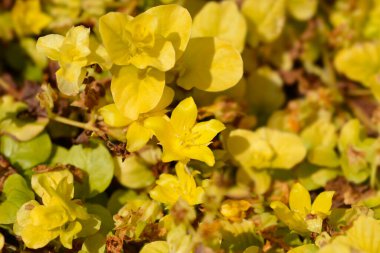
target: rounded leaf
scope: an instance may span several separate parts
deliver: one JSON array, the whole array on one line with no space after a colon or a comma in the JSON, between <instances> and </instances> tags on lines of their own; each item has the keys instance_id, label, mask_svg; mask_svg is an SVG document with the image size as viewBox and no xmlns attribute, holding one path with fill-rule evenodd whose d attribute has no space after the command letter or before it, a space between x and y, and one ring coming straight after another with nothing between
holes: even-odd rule
<instances>
[{"instance_id":1,"label":"rounded leaf","mask_svg":"<svg viewBox=\"0 0 380 253\"><path fill-rule=\"evenodd\" d=\"M139 114L148 112L156 107L159 102L164 91L165 83L165 73L154 69L140 70L132 66L124 66L117 71L113 77L111 85L111 92L116 106L124 116L132 120L136 120L138 118Z\"/></svg>"},{"instance_id":2,"label":"rounded leaf","mask_svg":"<svg viewBox=\"0 0 380 253\"><path fill-rule=\"evenodd\" d=\"M237 84L243 76L243 62L240 54L230 43L215 38L211 38L194 38L190 40L187 48L183 56L179 61L178 65L179 73L179 77L177 81L178 85L188 90L194 87L204 91L216 92L225 90Z\"/></svg>"},{"instance_id":3,"label":"rounded leaf","mask_svg":"<svg viewBox=\"0 0 380 253\"><path fill-rule=\"evenodd\" d=\"M220 3L212 2L208 2L196 16L195 15L192 31L192 37L216 37L220 39L231 43L239 52L243 51L245 43L246 30L247 30L245 19L243 15L240 12L237 5L234 1L225 1Z\"/></svg>"}]
</instances>

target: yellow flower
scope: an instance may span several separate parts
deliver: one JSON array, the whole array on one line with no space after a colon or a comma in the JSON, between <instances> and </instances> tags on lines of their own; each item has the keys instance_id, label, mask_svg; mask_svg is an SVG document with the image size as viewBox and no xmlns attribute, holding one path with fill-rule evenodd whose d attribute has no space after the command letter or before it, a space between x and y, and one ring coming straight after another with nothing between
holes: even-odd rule
<instances>
[{"instance_id":1,"label":"yellow flower","mask_svg":"<svg viewBox=\"0 0 380 253\"><path fill-rule=\"evenodd\" d=\"M275 201L270 204L271 207L274 211L277 217L291 229L296 231L302 234L306 234L312 232L320 233L322 228L322 222L330 213L334 191L325 191L319 194L311 205L310 193L299 183L295 183L292 187L289 197L289 205L290 209L283 203L279 201Z\"/></svg>"},{"instance_id":2,"label":"yellow flower","mask_svg":"<svg viewBox=\"0 0 380 253\"><path fill-rule=\"evenodd\" d=\"M42 200L42 205L36 201L32 200L24 204L17 213L16 221L13 228L16 235L20 236L27 247L35 249L41 248L45 246L51 241L58 237L64 247L72 249L72 240L76 238L88 236L95 233L100 227L100 220L93 216L87 213L86 208L80 205L78 201L72 199L74 195L73 176L68 170L62 170L32 175L32 187L36 193Z\"/></svg>"},{"instance_id":3,"label":"yellow flower","mask_svg":"<svg viewBox=\"0 0 380 253\"><path fill-rule=\"evenodd\" d=\"M123 127L128 126L126 137L127 141L127 150L131 152L137 151L143 147L149 140L152 136L153 133L152 130L144 126L144 121L150 117L157 116L164 116L166 112L165 108L171 103L174 96L174 92L170 87L165 87L161 99L158 103L155 108L148 112L139 115L138 119L133 120L123 115L120 111L115 104L111 104L101 107L99 111L103 118L104 122L108 125L112 127Z\"/></svg>"},{"instance_id":4,"label":"yellow flower","mask_svg":"<svg viewBox=\"0 0 380 253\"><path fill-rule=\"evenodd\" d=\"M51 21L51 17L41 12L40 1L38 0L18 0L12 10L12 19L15 30L18 35L21 36L32 34L36 35L40 33L42 29L46 27L49 23Z\"/></svg>"},{"instance_id":5,"label":"yellow flower","mask_svg":"<svg viewBox=\"0 0 380 253\"><path fill-rule=\"evenodd\" d=\"M197 187L193 176L188 172L185 164L178 162L175 168L177 177L173 175L167 174L161 174L159 179L156 182L157 186L149 193L152 199L165 204L170 205L175 204L178 200L180 198L186 201L190 205L195 205L199 204L203 202L204 190L202 187Z\"/></svg>"},{"instance_id":6,"label":"yellow flower","mask_svg":"<svg viewBox=\"0 0 380 253\"><path fill-rule=\"evenodd\" d=\"M163 148L163 152L162 161L167 162L178 160L179 161L187 161L191 159L199 160L205 162L208 166L213 166L215 162L214 156L210 148L207 147L215 136L220 132L226 128L220 121L214 119L196 124L197 112L197 107L192 97L189 97L180 102L176 108L173 111L170 119L167 117L152 117L147 119L144 123L145 127L151 129L160 142Z\"/></svg>"}]
</instances>

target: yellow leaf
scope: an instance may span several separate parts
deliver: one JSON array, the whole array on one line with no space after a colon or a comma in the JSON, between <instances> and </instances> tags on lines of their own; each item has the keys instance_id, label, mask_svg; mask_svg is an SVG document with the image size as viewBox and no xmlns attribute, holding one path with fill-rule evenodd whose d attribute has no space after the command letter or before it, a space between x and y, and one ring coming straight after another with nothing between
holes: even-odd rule
<instances>
[{"instance_id":1,"label":"yellow leaf","mask_svg":"<svg viewBox=\"0 0 380 253\"><path fill-rule=\"evenodd\" d=\"M187 90L195 87L201 90L216 92L228 89L237 84L242 77L243 73L243 64L242 59L239 53L230 43L214 38L194 38L189 41L188 46L183 56L178 63L179 77L177 81L178 85Z\"/></svg>"},{"instance_id":2,"label":"yellow leaf","mask_svg":"<svg viewBox=\"0 0 380 253\"><path fill-rule=\"evenodd\" d=\"M66 95L70 96L74 96L75 95L79 92L83 85L82 85L86 74L86 70L79 65L78 65L74 63L72 64L67 64L61 67L56 73L57 82L59 90Z\"/></svg>"},{"instance_id":3,"label":"yellow leaf","mask_svg":"<svg viewBox=\"0 0 380 253\"><path fill-rule=\"evenodd\" d=\"M132 120L136 120L138 118L139 114L148 112L157 106L163 93L165 85L165 73L154 69L140 70L132 66L123 66L114 74L111 85L111 90L114 101L117 107L124 116Z\"/></svg>"},{"instance_id":4,"label":"yellow leaf","mask_svg":"<svg viewBox=\"0 0 380 253\"><path fill-rule=\"evenodd\" d=\"M49 58L56 61L59 61L60 57L60 49L62 45L64 42L65 37L61 35L57 34L50 34L39 38L36 45L37 50L41 53L45 55Z\"/></svg>"},{"instance_id":5,"label":"yellow leaf","mask_svg":"<svg viewBox=\"0 0 380 253\"><path fill-rule=\"evenodd\" d=\"M248 33L248 41L252 46L256 46L260 40L267 42L271 42L278 38L282 31L285 23L286 15L285 16L286 0L247 0L243 2L242 10L243 14L247 17Z\"/></svg>"},{"instance_id":6,"label":"yellow leaf","mask_svg":"<svg viewBox=\"0 0 380 253\"><path fill-rule=\"evenodd\" d=\"M41 11L40 2L39 0L17 0L13 8L11 13L12 15L12 19L15 30L18 35L21 36L32 34L36 35L40 33L42 29L46 27L51 21L51 17Z\"/></svg>"},{"instance_id":7,"label":"yellow leaf","mask_svg":"<svg viewBox=\"0 0 380 253\"><path fill-rule=\"evenodd\" d=\"M302 21L310 19L315 13L317 9L318 4L318 0L287 0L286 5L287 3L287 8L291 15L295 18Z\"/></svg>"},{"instance_id":8,"label":"yellow leaf","mask_svg":"<svg viewBox=\"0 0 380 253\"><path fill-rule=\"evenodd\" d=\"M208 2L196 16L195 15L192 31L192 37L216 37L220 39L231 43L239 52L243 51L245 43L246 29L247 31L246 23L244 17L240 12L235 2L233 1L225 1L220 3L212 2Z\"/></svg>"},{"instance_id":9,"label":"yellow leaf","mask_svg":"<svg viewBox=\"0 0 380 253\"><path fill-rule=\"evenodd\" d=\"M99 30L105 47L110 56L111 60L118 65L126 65L131 64L140 69L144 69L148 67L153 67L162 71L166 71L173 67L175 62L175 50L172 44L169 40L165 39L163 35L159 34L158 26L159 24L158 18L147 12L140 14L134 18L121 13L111 12L101 17L99 21Z\"/></svg>"},{"instance_id":10,"label":"yellow leaf","mask_svg":"<svg viewBox=\"0 0 380 253\"><path fill-rule=\"evenodd\" d=\"M126 137L127 141L127 147L126 147L129 152L133 152L137 151L143 147L149 140L152 136L152 131L149 129L145 128L143 124L138 121L131 123L128 128Z\"/></svg>"},{"instance_id":11,"label":"yellow leaf","mask_svg":"<svg viewBox=\"0 0 380 253\"><path fill-rule=\"evenodd\" d=\"M175 52L175 57L177 61L180 58L185 50L187 45L190 38L192 24L192 20L188 10L178 5L173 4L171 5L162 5L148 9L146 12L147 13L151 14L157 18L157 33L159 34L171 42L174 48Z\"/></svg>"},{"instance_id":12,"label":"yellow leaf","mask_svg":"<svg viewBox=\"0 0 380 253\"><path fill-rule=\"evenodd\" d=\"M109 104L99 109L99 112L103 118L104 122L108 125L114 127L122 127L126 126L132 122L132 120L124 116L119 110L116 106L115 104Z\"/></svg>"}]
</instances>

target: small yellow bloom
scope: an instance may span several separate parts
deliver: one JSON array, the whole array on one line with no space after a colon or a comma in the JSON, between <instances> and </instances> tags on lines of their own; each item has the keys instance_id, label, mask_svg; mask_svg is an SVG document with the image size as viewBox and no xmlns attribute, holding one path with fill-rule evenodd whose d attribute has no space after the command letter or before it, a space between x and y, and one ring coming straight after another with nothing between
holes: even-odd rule
<instances>
[{"instance_id":1,"label":"small yellow bloom","mask_svg":"<svg viewBox=\"0 0 380 253\"><path fill-rule=\"evenodd\" d=\"M244 200L225 200L222 205L220 212L221 212L223 216L232 221L236 222L240 221L246 217L246 212L251 206L251 205L248 201Z\"/></svg>"},{"instance_id":2,"label":"small yellow bloom","mask_svg":"<svg viewBox=\"0 0 380 253\"><path fill-rule=\"evenodd\" d=\"M21 36L32 34L36 35L40 33L42 29L46 27L49 23L51 21L51 17L41 12L40 1L38 0L18 0L12 10L12 19L15 30L18 35Z\"/></svg>"},{"instance_id":3,"label":"small yellow bloom","mask_svg":"<svg viewBox=\"0 0 380 253\"><path fill-rule=\"evenodd\" d=\"M151 189L150 194L151 198L162 203L169 205L175 204L178 200L180 198L186 201L190 205L195 205L199 204L203 202L204 190L202 187L197 187L193 176L188 172L185 164L178 162L175 168L177 177L173 175L167 174L162 174L156 182L157 186L152 190Z\"/></svg>"},{"instance_id":4,"label":"small yellow bloom","mask_svg":"<svg viewBox=\"0 0 380 253\"><path fill-rule=\"evenodd\" d=\"M220 132L226 128L220 121L214 119L204 122L196 123L197 113L197 108L192 96L180 102L176 108L173 111L170 119L167 117L152 117L147 119L144 123L145 127L151 129L160 142L163 148L163 153L162 160L165 162L176 161L187 161L191 159L199 160L205 162L208 166L213 166L215 162L214 156L210 148L207 147L215 136Z\"/></svg>"},{"instance_id":5,"label":"small yellow bloom","mask_svg":"<svg viewBox=\"0 0 380 253\"><path fill-rule=\"evenodd\" d=\"M273 201L270 205L279 219L292 229L302 234L313 232L320 233L322 228L322 222L330 213L334 191L324 191L318 195L312 205L309 192L299 183L295 183L292 187L289 197L289 205L290 209L283 203L279 201Z\"/></svg>"}]
</instances>

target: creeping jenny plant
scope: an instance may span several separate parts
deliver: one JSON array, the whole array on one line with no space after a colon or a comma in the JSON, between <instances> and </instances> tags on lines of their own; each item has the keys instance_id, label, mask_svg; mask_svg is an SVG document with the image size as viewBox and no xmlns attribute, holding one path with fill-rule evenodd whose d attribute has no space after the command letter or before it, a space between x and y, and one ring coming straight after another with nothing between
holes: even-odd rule
<instances>
[{"instance_id":1,"label":"creeping jenny plant","mask_svg":"<svg viewBox=\"0 0 380 253\"><path fill-rule=\"evenodd\" d=\"M379 253L380 185L380 41L380 0L69 0L0 0L0 252L59 252L100 253L108 252L175 253L205 252L232 253L286 252L293 253L344 252Z\"/></svg>"}]
</instances>

